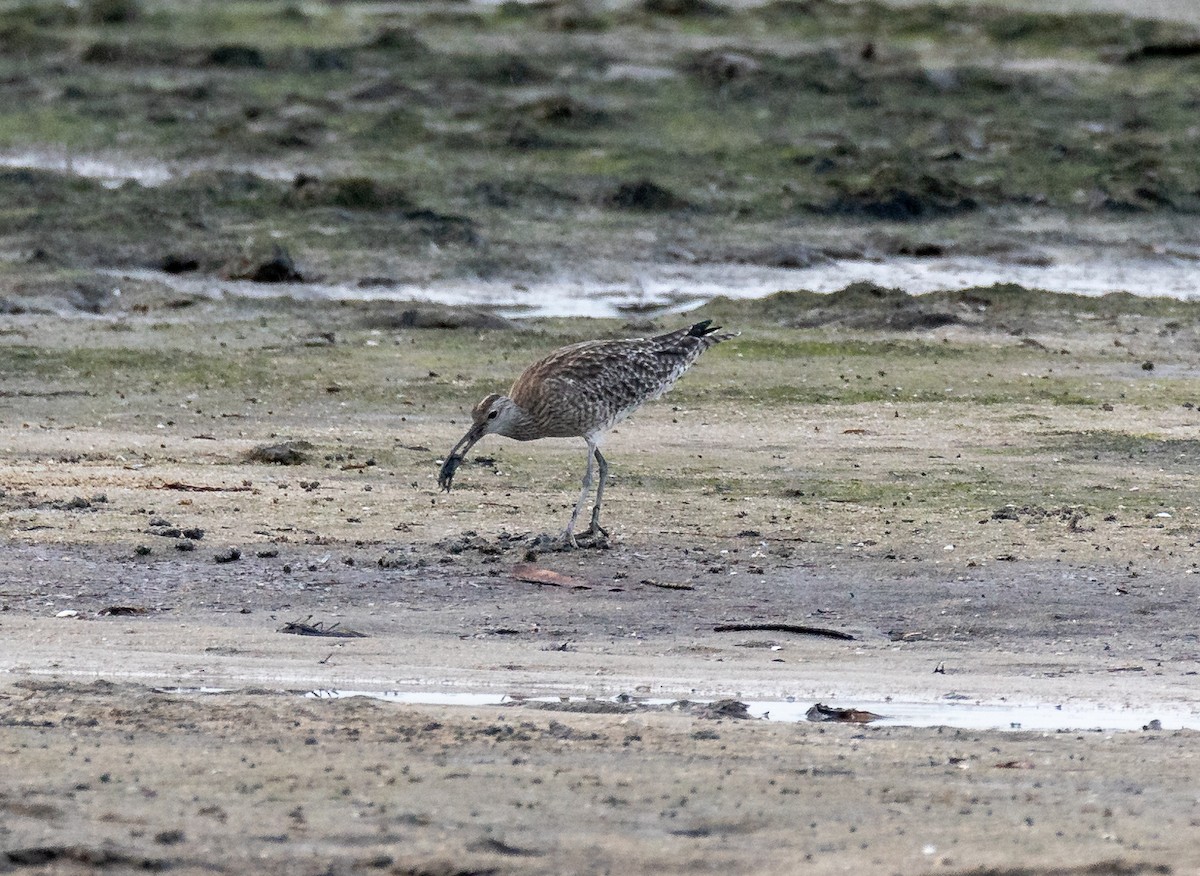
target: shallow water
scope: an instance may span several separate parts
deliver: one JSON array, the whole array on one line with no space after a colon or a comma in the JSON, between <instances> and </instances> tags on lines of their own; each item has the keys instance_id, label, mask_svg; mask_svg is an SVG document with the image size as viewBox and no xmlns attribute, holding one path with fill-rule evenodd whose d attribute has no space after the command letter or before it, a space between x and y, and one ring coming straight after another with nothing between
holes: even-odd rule
<instances>
[{"instance_id":1,"label":"shallow water","mask_svg":"<svg viewBox=\"0 0 1200 876\"><path fill-rule=\"evenodd\" d=\"M175 179L199 172L219 170L240 173L252 173L267 179L290 180L304 170L292 162L248 162L231 164L228 160L213 161L197 160L163 161L141 156L136 161L123 154L83 153L63 149L37 148L20 150L0 151L0 166L5 168L53 171L96 180L109 187L115 187L127 182L134 182L149 187L160 186Z\"/></svg>"},{"instance_id":2,"label":"shallow water","mask_svg":"<svg viewBox=\"0 0 1200 876\"><path fill-rule=\"evenodd\" d=\"M356 282L330 283L269 284L226 280L211 276L175 275L153 270L113 270L104 272L113 277L155 281L187 294L217 299L288 297L319 300L391 300L488 307L505 315L612 317L685 311L721 294L736 299L760 298L782 290L836 291L853 282L866 281L916 294L1013 282L1030 289L1094 296L1114 292L1189 300L1200 297L1200 246L1146 248L1146 255L1131 255L1127 247L1094 245L1057 252L1050 264L1033 264L980 256L909 257L899 256L875 259L835 259L796 269L719 262L690 264L632 263L619 267L619 279L556 277L534 282L492 281L475 279L362 286ZM62 149L0 150L0 167L51 170L99 180L112 187L131 182L154 187L192 173L209 170L244 172L275 180L289 180L306 169L291 162L172 161L134 160L119 153L80 153Z\"/></svg>"},{"instance_id":3,"label":"shallow water","mask_svg":"<svg viewBox=\"0 0 1200 876\"><path fill-rule=\"evenodd\" d=\"M739 299L760 298L782 290L836 291L853 282L867 281L915 294L1012 282L1031 289L1093 296L1116 292L1190 300L1200 297L1200 247L1164 247L1140 257L1114 247L1109 255L1091 248L1063 253L1048 264L1030 264L980 256L911 257L899 256L876 259L835 259L798 269L727 263L672 264L632 263L622 268L620 280L553 278L535 282L492 281L475 279L363 286L355 282L332 283L266 284L134 269L105 271L110 276L159 282L183 293L217 299L288 297L319 300L398 300L487 307L506 315L612 317L639 313L652 314L689 310L718 295ZM152 187L195 172L215 169L252 173L269 179L288 180L304 170L291 163L256 162L230 166L228 162L129 160L128 156L73 152L43 148L0 152L0 167L51 170L96 179L114 187L129 181Z\"/></svg>"},{"instance_id":4,"label":"shallow water","mask_svg":"<svg viewBox=\"0 0 1200 876\"><path fill-rule=\"evenodd\" d=\"M1178 707L1139 709L1110 704L990 703L959 701L922 702L884 701L855 701L835 705L874 713L883 716L870 726L943 727L977 730L1076 731L1141 731L1157 720L1161 730L1200 729L1200 712ZM507 695L491 694L384 691L314 690L305 695L310 698L333 699L359 696L400 704L480 707L509 705L516 702L581 703L589 701L582 697L541 697L515 698ZM807 701L746 701L751 718L787 722L803 722L813 702ZM646 706L670 706L674 700L646 698L631 701ZM614 697L599 702L623 702Z\"/></svg>"},{"instance_id":5,"label":"shallow water","mask_svg":"<svg viewBox=\"0 0 1200 876\"><path fill-rule=\"evenodd\" d=\"M1030 289L1094 296L1115 292L1189 300L1200 298L1200 266L1193 257L1165 255L1153 257L1079 260L1042 266L1015 264L982 257L892 258L877 261L836 260L806 268L778 268L733 264L668 265L630 264L628 282L553 280L530 283L471 280L360 286L356 283L265 284L194 275L173 275L151 269L104 271L119 282L121 278L159 282L182 293L216 299L228 297L260 299L285 296L303 300L390 300L487 307L508 316L566 316L611 317L641 313L652 315L690 310L719 295L740 299L760 298L782 290L836 291L855 281L867 281L917 294L1014 282Z\"/></svg>"}]
</instances>

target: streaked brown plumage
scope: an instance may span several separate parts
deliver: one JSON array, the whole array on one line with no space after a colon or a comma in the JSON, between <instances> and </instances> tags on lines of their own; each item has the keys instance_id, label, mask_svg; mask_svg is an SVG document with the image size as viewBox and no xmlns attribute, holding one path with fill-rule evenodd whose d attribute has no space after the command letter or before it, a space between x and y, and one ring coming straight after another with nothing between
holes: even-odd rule
<instances>
[{"instance_id":1,"label":"streaked brown plumage","mask_svg":"<svg viewBox=\"0 0 1200 876\"><path fill-rule=\"evenodd\" d=\"M588 461L581 494L563 534L565 542L575 545L574 527L592 487L593 461L599 465L599 482L588 535L604 534L598 522L608 465L598 447L605 433L647 401L663 395L706 349L738 333L721 333L706 320L684 329L650 338L587 341L562 348L526 368L506 395L492 394L480 401L472 411L473 425L448 455L439 474L439 486L449 492L456 471L469 449L486 434L497 434L524 441L547 437L583 437L588 444Z\"/></svg>"}]
</instances>

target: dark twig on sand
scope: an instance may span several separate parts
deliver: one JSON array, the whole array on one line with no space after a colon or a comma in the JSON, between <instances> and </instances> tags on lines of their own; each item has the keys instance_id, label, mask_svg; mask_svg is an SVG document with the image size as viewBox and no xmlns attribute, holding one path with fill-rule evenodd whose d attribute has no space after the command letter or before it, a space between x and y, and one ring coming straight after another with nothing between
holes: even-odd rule
<instances>
[{"instance_id":1,"label":"dark twig on sand","mask_svg":"<svg viewBox=\"0 0 1200 876\"><path fill-rule=\"evenodd\" d=\"M279 628L278 632L307 636L352 638L367 637L366 634L348 629L339 629L339 622L327 627L320 621L310 625L311 616L303 621L298 620L286 623L283 627Z\"/></svg>"},{"instance_id":2,"label":"dark twig on sand","mask_svg":"<svg viewBox=\"0 0 1200 876\"><path fill-rule=\"evenodd\" d=\"M151 486L156 489L197 492L248 492L253 490L251 486L224 486L189 484L177 481L173 481Z\"/></svg>"},{"instance_id":3,"label":"dark twig on sand","mask_svg":"<svg viewBox=\"0 0 1200 876\"><path fill-rule=\"evenodd\" d=\"M780 623L735 623L731 624L722 624L714 626L714 632L769 631L818 636L842 640L855 640L855 636L841 631L811 626Z\"/></svg>"}]
</instances>

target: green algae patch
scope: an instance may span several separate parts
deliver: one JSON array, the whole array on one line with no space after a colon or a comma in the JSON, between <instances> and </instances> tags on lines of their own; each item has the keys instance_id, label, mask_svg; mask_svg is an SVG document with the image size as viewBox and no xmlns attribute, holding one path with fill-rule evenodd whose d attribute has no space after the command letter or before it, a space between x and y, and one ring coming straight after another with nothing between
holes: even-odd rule
<instances>
[{"instance_id":1,"label":"green algae patch","mask_svg":"<svg viewBox=\"0 0 1200 876\"><path fill-rule=\"evenodd\" d=\"M801 290L780 292L758 299L740 301L718 296L704 307L704 312L728 322L749 316L790 327L925 332L959 326L1005 332L1017 336L1047 332L1068 333L1085 322L1102 323L1146 319L1148 326L1169 334L1200 318L1200 306L1197 302L1119 293L1092 296L1053 292L1009 284L938 291L915 296L901 290L861 281L829 294Z\"/></svg>"},{"instance_id":2,"label":"green algae patch","mask_svg":"<svg viewBox=\"0 0 1200 876\"><path fill-rule=\"evenodd\" d=\"M1049 211L1072 217L1180 216L1200 210L1200 167L1195 160L1193 96L1200 83L1194 33L1182 25L1127 16L1042 13L985 5L783 2L711 14L673 3L586 12L567 4L432 10L422 4L384 9L362 1L310 8L288 3L222 4L218 10L172 0L153 4L117 4L111 16L88 4L17 4L0 11L0 42L15 49L0 58L0 149L69 167L76 155L106 163L85 191L61 191L43 178L34 185L46 199L29 205L30 184L7 172L0 180L7 211L0 242L8 250L46 249L75 266L154 264L162 237L192 251L210 274L246 240L284 239L320 273L333 276L551 276L568 260L605 257L641 235L662 235L655 256L682 239L705 260L725 261L745 238L770 242L802 225L977 223L997 210ZM242 177L240 186L212 180L213 172ZM861 256L871 248L852 244L841 252Z\"/></svg>"},{"instance_id":3,"label":"green algae patch","mask_svg":"<svg viewBox=\"0 0 1200 876\"><path fill-rule=\"evenodd\" d=\"M1148 434L1134 434L1120 431L1100 429L1089 429L1085 431L1062 433L1047 442L1047 446L1075 453L1082 457L1090 456L1094 459L1123 457L1130 460L1142 460L1149 464L1156 462L1190 470L1200 469L1200 440L1187 438Z\"/></svg>"}]
</instances>

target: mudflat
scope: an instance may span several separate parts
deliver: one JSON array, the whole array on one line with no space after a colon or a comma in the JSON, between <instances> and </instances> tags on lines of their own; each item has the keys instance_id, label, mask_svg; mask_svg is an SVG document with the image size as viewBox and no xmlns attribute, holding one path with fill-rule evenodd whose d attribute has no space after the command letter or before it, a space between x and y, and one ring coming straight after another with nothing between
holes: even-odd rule
<instances>
[{"instance_id":1,"label":"mudflat","mask_svg":"<svg viewBox=\"0 0 1200 876\"><path fill-rule=\"evenodd\" d=\"M1200 50L1190 3L1140 4L1141 19L1109 2L979 5L641 0L633 5L93 2L8 3L0 13L0 850L0 871L439 874L605 872L1132 874L1200 871L1195 627L1200 332L1196 303L1122 294L1088 298L1038 291L1037 271L1090 272L1086 287L1186 296L1199 247L1195 112ZM573 506L584 464L582 441L480 442L445 495L436 474L479 397L505 388L527 362L573 340L666 331L705 317L741 332L608 438L607 544L566 553L544 549ZM875 723L780 722L817 705L883 714ZM844 265L872 266L871 282L832 283ZM903 281L959 277L915 298ZM818 296L793 280L815 266L825 271ZM621 314L613 319L532 318L549 311ZM896 726L918 706L931 726Z\"/></svg>"},{"instance_id":2,"label":"mudflat","mask_svg":"<svg viewBox=\"0 0 1200 876\"><path fill-rule=\"evenodd\" d=\"M542 352L574 339L646 329L593 320L536 321L514 328L398 328L398 312L432 314L424 306L235 301L101 321L31 314L5 318L2 466L5 549L0 557L4 853L11 868L286 872L840 871L933 872L1016 867L1122 873L1196 867L1195 737L1179 718L1199 711L1193 589L1195 562L1196 305L1130 298L1080 299L993 288L918 300L861 287L832 296L780 295L753 304L714 301L703 312L744 333L707 353L671 393L620 426L605 445L613 469L605 503L608 547L545 553L532 540L563 526L582 470L583 442L484 440L467 459L450 494L437 492L437 468L475 402ZM892 703L1101 706L1149 729L1114 733L1076 725L1049 732L795 723L741 719L737 707L706 708L678 702L770 701L886 709ZM506 705L444 706L305 697L306 691L506 694ZM718 627L755 624L823 627L850 639ZM316 632L361 633L361 637L289 635L296 622Z\"/></svg>"}]
</instances>

